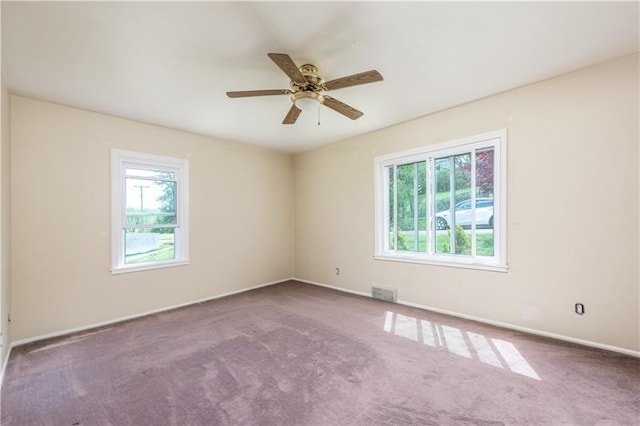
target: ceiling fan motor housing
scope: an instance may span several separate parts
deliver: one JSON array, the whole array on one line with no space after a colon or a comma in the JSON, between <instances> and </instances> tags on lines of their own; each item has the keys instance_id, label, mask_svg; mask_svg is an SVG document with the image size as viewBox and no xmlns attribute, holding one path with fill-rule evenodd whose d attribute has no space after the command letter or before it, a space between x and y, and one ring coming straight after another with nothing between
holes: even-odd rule
<instances>
[{"instance_id":1,"label":"ceiling fan motor housing","mask_svg":"<svg viewBox=\"0 0 640 426\"><path fill-rule=\"evenodd\" d=\"M311 64L305 64L299 67L299 69L306 81L306 84L302 84L292 80L291 83L291 88L296 92L319 92L323 90L326 90L323 85L324 81L317 73L317 67Z\"/></svg>"}]
</instances>

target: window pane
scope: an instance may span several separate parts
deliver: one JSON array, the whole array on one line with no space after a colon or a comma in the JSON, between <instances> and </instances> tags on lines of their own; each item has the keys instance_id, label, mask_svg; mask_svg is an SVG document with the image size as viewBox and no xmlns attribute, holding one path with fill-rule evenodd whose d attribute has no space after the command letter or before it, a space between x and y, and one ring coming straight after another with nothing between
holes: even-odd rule
<instances>
[{"instance_id":1,"label":"window pane","mask_svg":"<svg viewBox=\"0 0 640 426\"><path fill-rule=\"evenodd\" d=\"M139 229L130 229L124 230L125 234L125 264L132 264L175 259L174 241L175 239L175 228L165 228Z\"/></svg>"},{"instance_id":2,"label":"window pane","mask_svg":"<svg viewBox=\"0 0 640 426\"><path fill-rule=\"evenodd\" d=\"M177 224L176 219L176 181L153 181L144 179L126 178L126 210L127 222L129 225L136 224Z\"/></svg>"},{"instance_id":3,"label":"window pane","mask_svg":"<svg viewBox=\"0 0 640 426\"><path fill-rule=\"evenodd\" d=\"M494 210L493 206L494 188L494 149L489 149L476 152L476 194L477 200L476 221L478 229L476 235L476 254L479 256L494 256L494 231L493 226Z\"/></svg>"},{"instance_id":4,"label":"window pane","mask_svg":"<svg viewBox=\"0 0 640 426\"><path fill-rule=\"evenodd\" d=\"M426 170L426 161L417 163L417 179L418 195L417 200L418 206L417 210L418 216L418 236L419 242L418 247L418 251L423 252L427 252L427 193Z\"/></svg>"},{"instance_id":5,"label":"window pane","mask_svg":"<svg viewBox=\"0 0 640 426\"><path fill-rule=\"evenodd\" d=\"M398 172L397 191L397 213L398 217L397 246L397 250L410 251L416 251L415 226L414 219L418 213L414 211L416 203L414 199L415 195L415 166L413 163L402 165L397 167Z\"/></svg>"},{"instance_id":6,"label":"window pane","mask_svg":"<svg viewBox=\"0 0 640 426\"><path fill-rule=\"evenodd\" d=\"M455 204L454 211L454 218L455 230L453 239L455 247L454 254L471 255L471 234L470 230L473 219L473 212L470 200L471 194L471 154L468 153L454 156L454 181L455 189L454 200Z\"/></svg>"},{"instance_id":7,"label":"window pane","mask_svg":"<svg viewBox=\"0 0 640 426\"><path fill-rule=\"evenodd\" d=\"M450 233L448 229L452 220L451 207L451 195L450 191L451 187L452 157L436 158L434 162L435 190L434 209L436 213L435 218L435 223L434 244L436 253L450 253Z\"/></svg>"}]
</instances>

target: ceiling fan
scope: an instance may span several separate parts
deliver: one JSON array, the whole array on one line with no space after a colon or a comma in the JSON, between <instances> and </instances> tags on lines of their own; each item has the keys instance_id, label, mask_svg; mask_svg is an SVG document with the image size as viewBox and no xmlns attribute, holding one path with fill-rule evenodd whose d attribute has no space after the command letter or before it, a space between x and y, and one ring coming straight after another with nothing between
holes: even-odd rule
<instances>
[{"instance_id":1,"label":"ceiling fan","mask_svg":"<svg viewBox=\"0 0 640 426\"><path fill-rule=\"evenodd\" d=\"M281 124L291 124L295 123L299 115L306 105L319 103L353 120L363 116L362 112L330 96L324 94L322 92L384 80L378 71L372 70L332 80L325 82L320 76L315 65L307 64L297 67L289 55L280 53L268 53L268 55L291 80L290 85L291 89L280 89L235 91L227 92L227 96L231 98L277 95L291 95L292 106Z\"/></svg>"}]
</instances>

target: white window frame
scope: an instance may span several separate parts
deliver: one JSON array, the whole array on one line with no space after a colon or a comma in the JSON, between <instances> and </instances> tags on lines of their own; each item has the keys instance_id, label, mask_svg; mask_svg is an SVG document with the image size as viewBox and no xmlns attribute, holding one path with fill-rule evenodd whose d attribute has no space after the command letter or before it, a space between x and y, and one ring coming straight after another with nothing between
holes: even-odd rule
<instances>
[{"instance_id":1,"label":"white window frame","mask_svg":"<svg viewBox=\"0 0 640 426\"><path fill-rule=\"evenodd\" d=\"M112 223L112 258L111 273L115 274L148 270L185 265L190 263L188 252L188 237L189 233L188 220L188 190L189 164L187 159L176 158L122 150L112 149L111 153ZM125 173L127 167L175 172L176 181L176 209L177 223L174 236L174 259L134 264L129 265L125 264L125 247L126 200Z\"/></svg>"},{"instance_id":2,"label":"white window frame","mask_svg":"<svg viewBox=\"0 0 640 426\"><path fill-rule=\"evenodd\" d=\"M375 246L374 259L379 260L416 263L503 272L507 272L507 240L506 236L507 222L507 178L507 130L503 129L497 131L422 147L406 151L379 156L374 159L375 181ZM406 164L427 160L427 193L430 200L435 196L435 189L430 171L434 159L473 151L492 146L494 150L494 256L481 256L435 253L430 242L426 252L389 250L388 238L389 208L388 174L384 172L388 166ZM427 229L433 231L435 214L433 210L433 203L429 202L427 209ZM472 171L472 183L475 187L475 171ZM475 191L472 191L472 203L475 203ZM475 237L475 226L471 226L471 232ZM473 249L475 253L475 238L472 238Z\"/></svg>"}]
</instances>

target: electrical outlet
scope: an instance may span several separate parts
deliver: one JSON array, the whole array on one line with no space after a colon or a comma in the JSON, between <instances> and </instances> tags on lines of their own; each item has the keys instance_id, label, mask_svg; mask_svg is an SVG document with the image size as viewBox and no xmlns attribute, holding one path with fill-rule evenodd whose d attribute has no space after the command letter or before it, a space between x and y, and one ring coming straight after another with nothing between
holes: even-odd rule
<instances>
[{"instance_id":1,"label":"electrical outlet","mask_svg":"<svg viewBox=\"0 0 640 426\"><path fill-rule=\"evenodd\" d=\"M575 313L579 315L583 315L585 313L585 309L584 304L580 303L576 303L575 306Z\"/></svg>"},{"instance_id":2,"label":"electrical outlet","mask_svg":"<svg viewBox=\"0 0 640 426\"><path fill-rule=\"evenodd\" d=\"M339 267L336 267L335 270L335 275L340 275L341 272Z\"/></svg>"}]
</instances>

